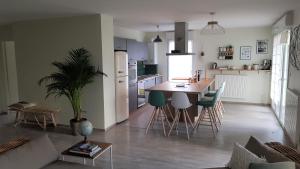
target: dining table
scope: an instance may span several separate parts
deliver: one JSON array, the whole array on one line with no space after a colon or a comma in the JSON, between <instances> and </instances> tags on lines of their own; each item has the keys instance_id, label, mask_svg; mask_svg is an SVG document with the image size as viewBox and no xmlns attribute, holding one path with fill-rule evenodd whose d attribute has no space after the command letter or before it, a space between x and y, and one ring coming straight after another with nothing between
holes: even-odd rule
<instances>
[{"instance_id":1,"label":"dining table","mask_svg":"<svg viewBox=\"0 0 300 169\"><path fill-rule=\"evenodd\" d=\"M192 105L192 106L187 109L189 115L193 123L198 116L199 109L197 103L197 102L201 97L206 92L212 87L213 87L215 80L214 78L205 78L193 83L177 82L167 81L144 90L147 92L156 91L160 91L164 93L165 94L165 98L171 98L173 92L182 92L186 93ZM172 114L175 114L175 109L171 106L171 102L168 102L170 109ZM181 122L184 119L180 119Z\"/></svg>"}]
</instances>

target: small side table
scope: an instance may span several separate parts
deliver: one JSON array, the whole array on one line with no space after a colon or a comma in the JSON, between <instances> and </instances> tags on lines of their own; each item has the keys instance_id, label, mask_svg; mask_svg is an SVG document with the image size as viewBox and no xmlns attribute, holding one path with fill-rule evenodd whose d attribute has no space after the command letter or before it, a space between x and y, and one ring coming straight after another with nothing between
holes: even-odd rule
<instances>
[{"instance_id":1,"label":"small side table","mask_svg":"<svg viewBox=\"0 0 300 169\"><path fill-rule=\"evenodd\" d=\"M95 159L96 159L102 155L102 154L108 150L110 151L110 161L111 169L113 169L112 149L112 144L110 143L104 143L93 141L87 141L89 142L98 145L101 149L101 150L92 156L93 157L86 155L73 153L69 151L72 147L80 143L84 143L82 142L80 142L74 145L61 153L63 162L65 160L65 156L69 156L78 157L83 159L83 164L86 165L86 159L88 159L92 160L92 165L95 166Z\"/></svg>"}]
</instances>

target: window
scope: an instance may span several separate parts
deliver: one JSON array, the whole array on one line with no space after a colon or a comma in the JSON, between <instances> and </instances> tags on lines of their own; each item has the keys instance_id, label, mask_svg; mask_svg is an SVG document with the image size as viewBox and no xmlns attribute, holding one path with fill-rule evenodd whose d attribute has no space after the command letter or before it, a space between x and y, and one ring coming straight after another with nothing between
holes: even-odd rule
<instances>
[{"instance_id":1,"label":"window","mask_svg":"<svg viewBox=\"0 0 300 169\"><path fill-rule=\"evenodd\" d=\"M193 73L192 66L194 65L192 64L193 56L191 55L169 55L168 58L168 77L169 81L175 81L172 79L177 78L185 78L192 77ZM168 49L170 54L173 49L174 51L175 45L174 41L169 41ZM192 41L189 40L188 43L188 52L191 53L192 53Z\"/></svg>"}]
</instances>

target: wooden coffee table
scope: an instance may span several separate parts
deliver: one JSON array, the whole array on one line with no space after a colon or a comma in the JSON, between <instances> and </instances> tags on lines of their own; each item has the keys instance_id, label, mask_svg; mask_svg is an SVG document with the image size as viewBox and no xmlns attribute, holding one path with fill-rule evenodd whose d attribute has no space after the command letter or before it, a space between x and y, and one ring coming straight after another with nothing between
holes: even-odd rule
<instances>
[{"instance_id":1,"label":"wooden coffee table","mask_svg":"<svg viewBox=\"0 0 300 169\"><path fill-rule=\"evenodd\" d=\"M94 167L95 165L95 159L99 157L105 152L108 150L110 151L110 161L111 169L113 169L112 149L112 144L110 143L104 143L93 141L87 141L89 142L98 145L101 149L101 150L92 156L93 157L86 155L73 153L69 151L72 147L80 143L84 143L82 142L80 142L72 146L66 150L61 153L63 162L65 160L65 156L71 156L81 158L83 159L83 164L86 165L86 159L88 159L92 160L92 163Z\"/></svg>"}]
</instances>

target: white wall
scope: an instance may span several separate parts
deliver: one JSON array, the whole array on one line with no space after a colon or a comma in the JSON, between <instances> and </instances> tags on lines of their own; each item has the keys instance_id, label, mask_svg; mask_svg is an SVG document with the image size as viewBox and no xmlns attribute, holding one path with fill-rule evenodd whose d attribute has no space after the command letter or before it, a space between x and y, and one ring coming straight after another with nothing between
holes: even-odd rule
<instances>
[{"instance_id":1,"label":"white wall","mask_svg":"<svg viewBox=\"0 0 300 169\"><path fill-rule=\"evenodd\" d=\"M289 69L289 75L288 88L290 88L290 89L299 93L300 93L300 70L297 70L292 66L290 64ZM300 24L300 9L294 11L294 24L295 26Z\"/></svg>"},{"instance_id":2,"label":"white wall","mask_svg":"<svg viewBox=\"0 0 300 169\"><path fill-rule=\"evenodd\" d=\"M189 36L192 41L193 39L193 52L196 53L193 60L194 62L193 66L193 70L197 70L200 66L204 65L208 70L212 62L217 62L219 66L234 66L241 69L244 64L261 64L263 59L271 59L272 53L272 36L271 27L259 27L257 28L242 28L226 29L226 35L201 35L199 30L190 31ZM249 81L255 85L248 91L252 91L242 102L261 103L265 104L269 102L270 78L270 74L261 74L256 73L249 75L249 79L259 80L257 81ZM167 79L168 70L167 69L168 60L166 55L168 46L167 45L167 38L166 32L161 32L160 35L164 41L162 43L158 43L158 65L159 63L158 72L166 77L164 78ZM218 47L232 45L234 48L234 60L217 60L218 52ZM268 54L264 55L256 55L256 40L263 40L268 38L269 42L269 50ZM243 60L240 60L240 46L252 46L252 59L247 61ZM149 42L158 33L152 32L146 34L145 40ZM205 52L205 56L200 56L200 52L203 50ZM240 101L238 100L231 100L234 101Z\"/></svg>"},{"instance_id":3,"label":"white wall","mask_svg":"<svg viewBox=\"0 0 300 169\"><path fill-rule=\"evenodd\" d=\"M115 108L115 71L114 66L115 64L114 59L114 55L113 50L114 52L113 37L114 36L113 29L113 19L111 16L105 15L101 15L101 33L102 53L102 57L103 69L102 69L108 76L108 78L104 78L103 85L104 104L103 102L104 109L103 109L105 121L105 128L109 128L110 127L116 123Z\"/></svg>"},{"instance_id":4,"label":"white wall","mask_svg":"<svg viewBox=\"0 0 300 169\"><path fill-rule=\"evenodd\" d=\"M44 100L46 93L45 88L38 86L37 82L41 78L57 70L50 64L54 61L63 61L67 55L68 50L75 48L84 47L91 52L92 56L91 60L94 65L109 74L109 78L103 77L99 77L95 79L94 83L88 85L83 91L82 108L87 111L87 117L94 125L97 128L105 129L111 123L106 124L106 119L104 111L110 109L110 115L114 114L114 105L108 103L104 109L105 100L107 95L102 88L108 85L114 86L113 78L111 74L111 69L101 65L109 64L113 68L112 59L102 59L102 55L108 58L113 58L112 51L112 31L108 31L107 36L101 29L101 24L111 24L108 27L112 28L112 22L109 22L110 17L101 17L101 15L91 15L89 16L83 16L63 18L58 18L42 20L21 22L13 24L13 31L16 48L16 56L18 73L19 89L20 99L35 102L42 102L52 107L62 108L62 111L59 115L59 123L68 124L73 115L71 107L67 99L64 97L51 98ZM103 34L108 41L108 45L101 46L103 41L101 37ZM107 31L106 26L102 27ZM111 103L111 97L108 97Z\"/></svg>"},{"instance_id":5,"label":"white wall","mask_svg":"<svg viewBox=\"0 0 300 169\"><path fill-rule=\"evenodd\" d=\"M208 70L212 62L217 62L218 66L233 66L241 69L244 64L261 64L263 59L272 59L272 36L271 27L262 27L260 28L242 28L226 29L226 35L201 35L199 31L193 31L194 44L196 51L197 55L195 61L196 59L196 70L198 65L205 65ZM226 46L231 44L234 48L234 53L233 60L217 60L218 52L218 47ZM259 54L261 55L256 54L256 41L265 39L269 40L269 47L268 54ZM251 60L240 60L240 46L252 46L251 56ZM199 53L204 50L205 56L201 57Z\"/></svg>"},{"instance_id":6,"label":"white wall","mask_svg":"<svg viewBox=\"0 0 300 169\"><path fill-rule=\"evenodd\" d=\"M141 31L125 28L124 27L114 26L113 31L114 29L114 36L117 37L125 38L130 39L134 39L138 41L144 41L145 35L145 33Z\"/></svg>"}]
</instances>

